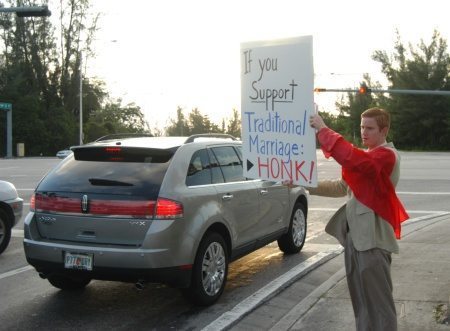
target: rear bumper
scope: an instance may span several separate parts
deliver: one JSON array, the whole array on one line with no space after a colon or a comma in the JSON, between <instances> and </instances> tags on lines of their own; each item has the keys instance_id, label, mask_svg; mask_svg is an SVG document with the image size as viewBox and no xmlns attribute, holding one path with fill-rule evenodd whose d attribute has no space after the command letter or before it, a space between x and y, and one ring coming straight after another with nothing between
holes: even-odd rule
<instances>
[{"instance_id":1,"label":"rear bumper","mask_svg":"<svg viewBox=\"0 0 450 331\"><path fill-rule=\"evenodd\" d=\"M144 281L162 283L175 287L188 287L191 281L192 267L192 249L187 249L182 245L174 249L173 245L161 245L161 239L156 235L152 238L145 237L150 242L154 243L156 247L128 246L123 245L101 244L94 242L75 242L43 238L39 232L34 215L31 211L24 220L24 239L23 243L26 259L38 272L42 273L44 277L53 274L65 274L94 279L131 282ZM93 255L93 270L89 271L68 269L64 268L64 258L66 252ZM185 255L178 254L182 248Z\"/></svg>"},{"instance_id":2,"label":"rear bumper","mask_svg":"<svg viewBox=\"0 0 450 331\"><path fill-rule=\"evenodd\" d=\"M173 287L182 288L189 287L191 280L191 270L177 267L152 269L130 269L107 267L102 267L94 266L92 271L75 270L65 269L63 263L50 262L27 257L27 261L31 265L45 278L46 278L52 275L63 275L72 276L78 278L85 278L101 280L128 282L136 283L137 282L142 282L163 283Z\"/></svg>"},{"instance_id":3,"label":"rear bumper","mask_svg":"<svg viewBox=\"0 0 450 331\"><path fill-rule=\"evenodd\" d=\"M27 261L40 273L46 276L53 274L59 274L76 275L93 279L130 282L145 281L150 282L163 283L175 287L189 287L191 279L191 266L180 266L161 268L155 268L151 267L151 252L138 249L126 249L106 248L99 250L98 248L59 244L40 242L31 240L24 238L24 248ZM64 269L64 256L65 252L78 253L88 253L93 255L93 270L89 271L68 269Z\"/></svg>"}]
</instances>

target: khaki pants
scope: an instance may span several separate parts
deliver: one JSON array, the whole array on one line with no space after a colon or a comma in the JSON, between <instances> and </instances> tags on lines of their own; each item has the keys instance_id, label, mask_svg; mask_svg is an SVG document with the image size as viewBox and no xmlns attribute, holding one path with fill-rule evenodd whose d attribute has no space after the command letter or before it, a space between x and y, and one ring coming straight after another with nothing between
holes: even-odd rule
<instances>
[{"instance_id":1,"label":"khaki pants","mask_svg":"<svg viewBox=\"0 0 450 331\"><path fill-rule=\"evenodd\" d=\"M355 317L357 331L397 331L397 326L396 311L392 293L393 289L390 271L391 259L391 253L384 250L375 248L365 251L356 251L349 233L348 231L345 250L345 262L347 281Z\"/></svg>"}]
</instances>

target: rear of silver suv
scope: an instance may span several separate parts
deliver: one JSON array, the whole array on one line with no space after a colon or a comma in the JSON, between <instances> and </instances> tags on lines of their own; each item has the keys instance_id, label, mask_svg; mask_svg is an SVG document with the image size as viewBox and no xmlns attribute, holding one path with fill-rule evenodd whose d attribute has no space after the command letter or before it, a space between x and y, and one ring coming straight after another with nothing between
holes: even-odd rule
<instances>
[{"instance_id":1,"label":"rear of silver suv","mask_svg":"<svg viewBox=\"0 0 450 331\"><path fill-rule=\"evenodd\" d=\"M242 174L243 161L240 141L208 137L167 137L115 138L73 148L74 154L65 159L40 182L32 199L30 211L25 220L24 248L28 262L53 285L64 290L82 289L93 279L134 282L139 286L146 282L159 282L180 288L187 298L199 305L209 305L215 302L223 292L230 262L275 240L285 253L300 252L305 240L307 203L305 191L301 188L289 188L278 183L244 178Z\"/></svg>"}]
</instances>

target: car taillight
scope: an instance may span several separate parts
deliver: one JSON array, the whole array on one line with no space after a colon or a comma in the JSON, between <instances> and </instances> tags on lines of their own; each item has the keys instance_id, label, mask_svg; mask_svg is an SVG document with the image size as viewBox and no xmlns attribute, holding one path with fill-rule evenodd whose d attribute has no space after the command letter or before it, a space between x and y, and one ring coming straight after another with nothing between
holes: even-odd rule
<instances>
[{"instance_id":1,"label":"car taillight","mask_svg":"<svg viewBox=\"0 0 450 331\"><path fill-rule=\"evenodd\" d=\"M89 213L96 215L111 215L126 216L141 217L150 218L153 216L155 204L155 201L134 201L102 200L92 200L90 203Z\"/></svg>"},{"instance_id":2,"label":"car taillight","mask_svg":"<svg viewBox=\"0 0 450 331\"><path fill-rule=\"evenodd\" d=\"M32 196L30 204L30 209L39 212L51 212L75 214L103 215L136 218L152 218L154 214L156 202L151 200L103 200L95 199L89 200L83 209L81 198L65 197L40 194L39 193Z\"/></svg>"},{"instance_id":3,"label":"car taillight","mask_svg":"<svg viewBox=\"0 0 450 331\"><path fill-rule=\"evenodd\" d=\"M35 194L33 193L30 199L30 209L31 211L35 211Z\"/></svg>"},{"instance_id":4,"label":"car taillight","mask_svg":"<svg viewBox=\"0 0 450 331\"><path fill-rule=\"evenodd\" d=\"M124 160L123 156L120 156L122 150L121 147L106 147L105 150L108 156L109 154L108 160L111 161L122 161Z\"/></svg>"},{"instance_id":5,"label":"car taillight","mask_svg":"<svg viewBox=\"0 0 450 331\"><path fill-rule=\"evenodd\" d=\"M34 210L38 212L54 212L77 213L81 213L81 204L80 199L71 198L54 196L55 195L50 195L50 196L37 193L34 197Z\"/></svg>"},{"instance_id":6,"label":"car taillight","mask_svg":"<svg viewBox=\"0 0 450 331\"><path fill-rule=\"evenodd\" d=\"M108 153L112 154L116 154L121 152L121 147L107 147L106 146L105 151Z\"/></svg>"},{"instance_id":7,"label":"car taillight","mask_svg":"<svg viewBox=\"0 0 450 331\"><path fill-rule=\"evenodd\" d=\"M178 218L183 217L183 205L180 203L176 201L163 198L158 198L156 205L155 219L167 219Z\"/></svg>"}]
</instances>

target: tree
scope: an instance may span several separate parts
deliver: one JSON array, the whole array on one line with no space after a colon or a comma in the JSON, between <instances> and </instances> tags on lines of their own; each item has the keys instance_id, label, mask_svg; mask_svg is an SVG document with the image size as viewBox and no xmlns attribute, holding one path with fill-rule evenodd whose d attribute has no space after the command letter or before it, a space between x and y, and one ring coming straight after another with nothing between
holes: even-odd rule
<instances>
[{"instance_id":1,"label":"tree","mask_svg":"<svg viewBox=\"0 0 450 331\"><path fill-rule=\"evenodd\" d=\"M95 29L96 19L88 22L89 0L61 0L60 27L61 33L59 42L61 47L57 46L56 30L47 18L22 18L15 15L3 15L0 24L0 45L3 44L0 71L0 94L4 100L14 104L13 129L15 142L25 142L27 155L53 154L60 148L76 144L79 109L80 53L82 36L86 35L84 48L88 49ZM99 107L106 95L102 85L84 78L83 83L84 92L83 105L86 109L93 111ZM22 0L21 6L37 6L34 0ZM89 111L85 111L84 120L89 121ZM9 0L9 5L14 7L15 1Z\"/></svg>"},{"instance_id":2,"label":"tree","mask_svg":"<svg viewBox=\"0 0 450 331\"><path fill-rule=\"evenodd\" d=\"M193 108L195 109L192 109L188 116L189 120L189 126L191 135L192 134L197 134L208 133L209 131L210 122L209 119L204 117L197 108Z\"/></svg>"},{"instance_id":3,"label":"tree","mask_svg":"<svg viewBox=\"0 0 450 331\"><path fill-rule=\"evenodd\" d=\"M193 134L212 133L223 133L223 132L218 125L210 121L208 116L203 114L196 108L192 109L188 116L187 120L184 115L181 107L177 107L177 119L170 119L170 125L165 129L167 136L188 136Z\"/></svg>"},{"instance_id":4,"label":"tree","mask_svg":"<svg viewBox=\"0 0 450 331\"><path fill-rule=\"evenodd\" d=\"M176 120L170 119L170 124L169 126L165 128L166 134L169 136L186 136L190 135L190 130L186 119L183 113L183 109L179 106L178 105L177 112L177 116Z\"/></svg>"},{"instance_id":5,"label":"tree","mask_svg":"<svg viewBox=\"0 0 450 331\"><path fill-rule=\"evenodd\" d=\"M53 155L57 150L78 143L80 101L79 88L81 71L85 71L87 60L95 55L92 45L97 27L98 13L91 13L90 0L60 0L58 36L55 28L47 18L22 18L15 15L0 15L0 22L0 91L1 101L13 103L14 114L13 121L14 143L19 142L25 143L27 155ZM110 101L104 82L87 77L84 72L82 81L83 93L82 99L84 128L86 142L104 134L122 132L148 132L148 126L139 107L133 104L122 106L120 101ZM20 6L36 6L35 0L22 0ZM5 153L4 144L0 143L0 154ZM4 137L4 128L0 124L0 137ZM14 6L13 0L8 0L9 6Z\"/></svg>"},{"instance_id":6,"label":"tree","mask_svg":"<svg viewBox=\"0 0 450 331\"><path fill-rule=\"evenodd\" d=\"M221 133L223 132L218 125L210 121L208 115L204 115L195 107L189 114L189 122L190 134L214 133Z\"/></svg>"},{"instance_id":7,"label":"tree","mask_svg":"<svg viewBox=\"0 0 450 331\"><path fill-rule=\"evenodd\" d=\"M227 126L226 133L239 138L241 137L241 120L239 112L235 109L233 109L232 114L232 116Z\"/></svg>"},{"instance_id":8,"label":"tree","mask_svg":"<svg viewBox=\"0 0 450 331\"><path fill-rule=\"evenodd\" d=\"M450 149L450 98L446 96L418 95L404 94L391 94L386 104L392 115L392 134L397 146L401 148L438 149ZM390 82L390 88L395 89L440 90L450 90L450 57L447 51L447 43L435 30L428 46L422 39L416 48L409 44L409 53L401 41L398 32L395 47L395 53L390 58L385 51L378 50L373 55L373 59L382 64L382 71Z\"/></svg>"},{"instance_id":9,"label":"tree","mask_svg":"<svg viewBox=\"0 0 450 331\"><path fill-rule=\"evenodd\" d=\"M59 116L60 107L54 101L55 91L52 87L48 78L52 73L51 68L56 67L55 56L55 40L52 35L54 30L45 18L21 18L14 15L3 15L0 24L0 44L3 44L0 71L0 93L3 101L12 102L14 111L13 122L13 145L18 142L26 143L28 153L40 153L52 145L50 132L45 119ZM22 6L31 6L35 4L30 1L23 1ZM55 131L55 140L58 140L60 131ZM28 128L35 129L31 132L26 132ZM9 6L14 6L13 2L9 0Z\"/></svg>"},{"instance_id":10,"label":"tree","mask_svg":"<svg viewBox=\"0 0 450 331\"><path fill-rule=\"evenodd\" d=\"M339 110L339 115L330 119L332 127L338 131L347 139L355 144L360 144L359 133L360 129L360 117L362 112L367 109L379 105L381 100L385 100L383 96L378 96L371 93L363 93L365 94L350 92L346 94L346 98L341 98L341 101L336 102L336 106ZM363 74L363 81L359 84L374 88L380 88L381 86L379 82L372 82L371 78L369 74Z\"/></svg>"},{"instance_id":11,"label":"tree","mask_svg":"<svg viewBox=\"0 0 450 331\"><path fill-rule=\"evenodd\" d=\"M140 108L133 103L123 106L121 104L121 98L116 101L110 101L102 108L97 110L96 112L92 114L86 126L85 132L86 136L86 141L93 141L100 137L108 134L121 133L150 133L150 130L142 112Z\"/></svg>"}]
</instances>

